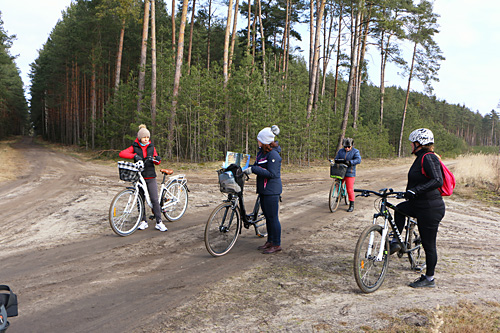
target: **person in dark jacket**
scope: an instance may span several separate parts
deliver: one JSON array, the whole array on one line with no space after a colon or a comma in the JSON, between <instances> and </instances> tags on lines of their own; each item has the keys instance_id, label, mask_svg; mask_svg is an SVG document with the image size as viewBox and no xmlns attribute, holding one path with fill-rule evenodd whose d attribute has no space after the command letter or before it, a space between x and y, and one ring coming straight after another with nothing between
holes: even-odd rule
<instances>
[{"instance_id":1,"label":"person in dark jacket","mask_svg":"<svg viewBox=\"0 0 500 333\"><path fill-rule=\"evenodd\" d=\"M264 245L257 247L265 254L275 253L281 251L281 225L279 219L279 204L282 191L281 172L281 163L282 159L280 155L281 148L275 140L275 135L279 135L279 130L278 126L274 125L271 127L266 127L259 132L257 137L259 148L255 163L243 171L248 175L254 172L257 176L257 192L260 197L260 202L263 213L266 218L266 223L268 235L268 239Z\"/></svg>"},{"instance_id":2,"label":"person in dark jacket","mask_svg":"<svg viewBox=\"0 0 500 333\"><path fill-rule=\"evenodd\" d=\"M443 185L443 176L439 157L433 153L434 149L434 137L432 131L425 128L421 128L412 132L409 137L412 147L412 152L416 157L408 173L408 178L405 195L406 201L397 205L397 210L395 214L395 222L401 234L405 223L405 214L417 219L418 230L421 238L426 257L426 274L408 285L414 288L427 287L435 287L434 273L437 262L437 256L436 241L439 224L445 214L445 205L438 188ZM400 246L395 241L391 241L390 253L392 254L400 250ZM425 172L426 176L422 172L422 167Z\"/></svg>"},{"instance_id":3,"label":"person in dark jacket","mask_svg":"<svg viewBox=\"0 0 500 333\"><path fill-rule=\"evenodd\" d=\"M359 150L353 147L353 138L343 138L343 147L337 153L335 160L345 164L348 166L343 182L346 184L346 189L348 194L349 204L348 212L352 212L354 208L355 195L354 194L354 185L356 173L356 165L361 163L361 156Z\"/></svg>"},{"instance_id":4,"label":"person in dark jacket","mask_svg":"<svg viewBox=\"0 0 500 333\"><path fill-rule=\"evenodd\" d=\"M144 170L142 174L146 182L150 198L153 205L153 212L156 222L156 229L157 229L163 232L168 230L162 221L161 216L161 210L158 198L158 188L156 178L155 165L159 165L161 161L153 144L150 140L150 132L143 123L139 128L136 139L131 146L119 153L120 158L132 159L136 162L140 160L144 160ZM149 227L147 223L144 210L141 222L138 229L143 230ZM141 196L144 201L144 194L141 190Z\"/></svg>"}]
</instances>

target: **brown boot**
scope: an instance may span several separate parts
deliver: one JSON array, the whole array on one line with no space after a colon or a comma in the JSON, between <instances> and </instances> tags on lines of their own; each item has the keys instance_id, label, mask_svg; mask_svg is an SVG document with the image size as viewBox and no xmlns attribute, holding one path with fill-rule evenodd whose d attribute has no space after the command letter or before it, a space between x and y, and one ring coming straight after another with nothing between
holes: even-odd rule
<instances>
[{"instance_id":1,"label":"brown boot","mask_svg":"<svg viewBox=\"0 0 500 333\"><path fill-rule=\"evenodd\" d=\"M265 250L271 247L272 245L272 243L271 242L267 242L263 245L258 247L258 250Z\"/></svg>"},{"instance_id":2,"label":"brown boot","mask_svg":"<svg viewBox=\"0 0 500 333\"><path fill-rule=\"evenodd\" d=\"M282 250L281 247L282 246L272 246L267 249L266 249L261 253L266 254L270 254L278 252Z\"/></svg>"}]
</instances>

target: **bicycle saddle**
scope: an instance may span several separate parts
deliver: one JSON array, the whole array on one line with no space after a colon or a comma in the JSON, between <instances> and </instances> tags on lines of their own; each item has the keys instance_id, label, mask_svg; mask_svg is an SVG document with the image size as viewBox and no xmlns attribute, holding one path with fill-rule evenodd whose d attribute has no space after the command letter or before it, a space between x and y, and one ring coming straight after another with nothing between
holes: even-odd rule
<instances>
[{"instance_id":1,"label":"bicycle saddle","mask_svg":"<svg viewBox=\"0 0 500 333\"><path fill-rule=\"evenodd\" d=\"M160 172L165 174L168 175L169 175L173 174L173 170L171 169L160 169Z\"/></svg>"}]
</instances>

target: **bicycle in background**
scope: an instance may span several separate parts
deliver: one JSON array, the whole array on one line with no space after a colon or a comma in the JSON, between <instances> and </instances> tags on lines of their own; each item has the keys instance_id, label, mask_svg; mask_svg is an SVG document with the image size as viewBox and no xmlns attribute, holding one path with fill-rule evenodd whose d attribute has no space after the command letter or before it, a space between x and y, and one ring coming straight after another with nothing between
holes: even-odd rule
<instances>
[{"instance_id":1,"label":"bicycle in background","mask_svg":"<svg viewBox=\"0 0 500 333\"><path fill-rule=\"evenodd\" d=\"M406 220L402 235L400 234L391 213L389 209L398 211L397 207L393 204L387 201L389 198L404 199L404 192L395 192L391 189L384 188L377 192L375 191L359 189L353 189L360 194L356 196L368 197L373 194L379 197L375 202L375 207L377 211L373 216L373 224L365 228L361 234L357 242L354 255L354 274L357 285L363 292L368 293L376 291L382 284L387 272L390 253L390 249L389 238L392 236L395 241L400 245L400 249L397 254L399 258L407 254L411 269L420 272L425 268L425 255L415 219L406 215ZM389 232L389 226L393 232Z\"/></svg>"},{"instance_id":2,"label":"bicycle in background","mask_svg":"<svg viewBox=\"0 0 500 333\"><path fill-rule=\"evenodd\" d=\"M117 235L124 236L130 235L136 231L142 218L145 207L145 205L139 191L143 191L147 205L152 209L152 204L147 187L146 183L141 173L144 169L144 164L142 160L134 163L119 161L118 164L120 179L125 181L132 182L132 186L129 186L114 197L111 203L109 211L109 222L112 229ZM161 210L167 220L173 222L179 220L186 211L188 203L188 193L187 180L184 174L167 177L173 173L173 170L167 169L161 169L160 171L163 175L163 179L161 185L159 198Z\"/></svg>"},{"instance_id":3,"label":"bicycle in background","mask_svg":"<svg viewBox=\"0 0 500 333\"><path fill-rule=\"evenodd\" d=\"M221 169L218 171L220 188L222 193L227 193L227 199L215 208L209 217L205 229L204 238L207 251L214 257L222 256L228 253L234 246L243 227L247 229L253 226L258 237L267 237L267 232L266 221L260 206L260 196L257 196L252 212L250 214L246 214L244 203L243 190L243 186L238 185L235 177L241 177L239 183L243 185L245 181L243 177L248 177L243 174L234 176L232 172Z\"/></svg>"},{"instance_id":4,"label":"bicycle in background","mask_svg":"<svg viewBox=\"0 0 500 333\"><path fill-rule=\"evenodd\" d=\"M333 183L330 189L329 198L329 208L332 213L337 210L342 199L347 206L348 200L346 186L345 182L343 181L345 174L347 170L347 165L333 160L329 159L331 165L330 168L330 177L334 179Z\"/></svg>"}]
</instances>

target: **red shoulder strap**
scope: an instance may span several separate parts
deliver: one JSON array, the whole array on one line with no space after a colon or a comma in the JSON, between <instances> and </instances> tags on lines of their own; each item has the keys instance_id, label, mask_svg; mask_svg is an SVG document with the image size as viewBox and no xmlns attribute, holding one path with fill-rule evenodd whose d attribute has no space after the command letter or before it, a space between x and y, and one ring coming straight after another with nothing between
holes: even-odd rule
<instances>
[{"instance_id":1,"label":"red shoulder strap","mask_svg":"<svg viewBox=\"0 0 500 333\"><path fill-rule=\"evenodd\" d=\"M422 157L421 164L421 170L423 175L429 178L425 172L424 167L423 169L423 164L424 158L427 154L431 154L433 152L429 152L425 153Z\"/></svg>"}]
</instances>

